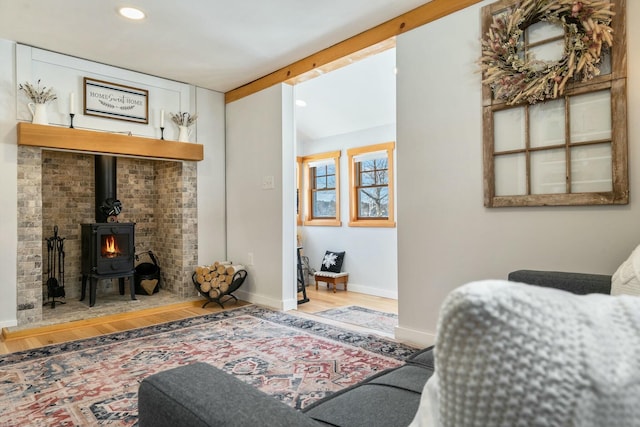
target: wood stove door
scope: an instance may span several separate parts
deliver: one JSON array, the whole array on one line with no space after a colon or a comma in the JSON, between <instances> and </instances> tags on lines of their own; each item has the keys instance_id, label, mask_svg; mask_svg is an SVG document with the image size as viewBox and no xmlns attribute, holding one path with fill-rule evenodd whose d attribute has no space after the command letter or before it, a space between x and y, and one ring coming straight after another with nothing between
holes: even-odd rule
<instances>
[{"instance_id":1,"label":"wood stove door","mask_svg":"<svg viewBox=\"0 0 640 427\"><path fill-rule=\"evenodd\" d=\"M112 274L131 271L134 267L134 255L135 251L134 242L134 233L133 226L126 224L114 224L104 227L100 227L97 231L96 239L97 249L97 274Z\"/></svg>"}]
</instances>

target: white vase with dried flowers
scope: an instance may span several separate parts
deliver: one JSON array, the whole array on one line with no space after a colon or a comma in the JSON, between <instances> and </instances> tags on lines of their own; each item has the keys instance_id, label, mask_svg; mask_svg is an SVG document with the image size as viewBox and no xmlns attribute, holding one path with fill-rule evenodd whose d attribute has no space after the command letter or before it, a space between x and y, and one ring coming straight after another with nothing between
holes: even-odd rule
<instances>
[{"instance_id":1,"label":"white vase with dried flowers","mask_svg":"<svg viewBox=\"0 0 640 427\"><path fill-rule=\"evenodd\" d=\"M191 133L191 126L196 122L198 115L196 114L192 115L187 112L180 112L176 113L170 113L172 121L177 125L179 130L178 141L181 142L189 142L189 137Z\"/></svg>"},{"instance_id":2,"label":"white vase with dried flowers","mask_svg":"<svg viewBox=\"0 0 640 427\"><path fill-rule=\"evenodd\" d=\"M37 87L28 82L19 85L19 89L25 92L26 96L31 100L27 105L33 117L32 123L38 124L49 125L47 115L46 104L51 101L57 99L57 96L53 90L53 88L47 88L46 86L40 87L40 80L37 81Z\"/></svg>"}]
</instances>

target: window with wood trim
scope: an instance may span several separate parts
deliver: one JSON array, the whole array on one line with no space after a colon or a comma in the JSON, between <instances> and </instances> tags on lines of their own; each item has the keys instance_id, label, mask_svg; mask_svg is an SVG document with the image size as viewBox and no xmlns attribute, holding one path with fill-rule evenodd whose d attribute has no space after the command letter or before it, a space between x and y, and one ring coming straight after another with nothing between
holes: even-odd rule
<instances>
[{"instance_id":1,"label":"window with wood trim","mask_svg":"<svg viewBox=\"0 0 640 427\"><path fill-rule=\"evenodd\" d=\"M611 24L613 31L613 46L603 57L599 65L600 75L584 82L568 82L562 95L554 99L532 104L524 102L512 105L495 98L491 87L483 84L483 142L485 207L515 206L576 205L627 204L628 200L626 82L626 52L625 27L626 5L624 0L616 0L613 7L615 15ZM547 23L533 23L523 30L523 54L525 58L532 51L543 56L555 48L564 46L564 35ZM483 35L487 33L494 17L517 4L515 0L503 0L483 8Z\"/></svg>"},{"instance_id":2,"label":"window with wood trim","mask_svg":"<svg viewBox=\"0 0 640 427\"><path fill-rule=\"evenodd\" d=\"M347 150L349 168L350 190L350 226L377 227L395 227L394 214L394 158L393 153L395 146L395 142L389 142L368 146L355 148Z\"/></svg>"},{"instance_id":3,"label":"window with wood trim","mask_svg":"<svg viewBox=\"0 0 640 427\"><path fill-rule=\"evenodd\" d=\"M340 151L310 155L302 158L306 177L306 215L303 225L341 226L340 215Z\"/></svg>"}]
</instances>

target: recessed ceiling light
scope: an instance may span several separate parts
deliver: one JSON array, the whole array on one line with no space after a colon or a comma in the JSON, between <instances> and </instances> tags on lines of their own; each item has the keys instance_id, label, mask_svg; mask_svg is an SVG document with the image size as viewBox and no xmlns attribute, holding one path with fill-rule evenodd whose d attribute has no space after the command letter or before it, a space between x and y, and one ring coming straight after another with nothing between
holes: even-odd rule
<instances>
[{"instance_id":1,"label":"recessed ceiling light","mask_svg":"<svg viewBox=\"0 0 640 427\"><path fill-rule=\"evenodd\" d=\"M299 99L295 101L296 106L302 107L306 107L307 105L307 103L303 100Z\"/></svg>"},{"instance_id":2,"label":"recessed ceiling light","mask_svg":"<svg viewBox=\"0 0 640 427\"><path fill-rule=\"evenodd\" d=\"M130 7L123 7L118 10L120 14L121 15L126 18L134 20L140 20L144 19L146 15L145 14L142 10L136 8Z\"/></svg>"}]
</instances>

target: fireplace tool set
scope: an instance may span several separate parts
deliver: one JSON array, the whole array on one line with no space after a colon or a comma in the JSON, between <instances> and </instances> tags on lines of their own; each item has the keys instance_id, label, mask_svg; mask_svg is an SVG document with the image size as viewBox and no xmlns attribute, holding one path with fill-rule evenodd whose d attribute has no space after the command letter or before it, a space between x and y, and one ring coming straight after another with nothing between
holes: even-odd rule
<instances>
[{"instance_id":1,"label":"fireplace tool set","mask_svg":"<svg viewBox=\"0 0 640 427\"><path fill-rule=\"evenodd\" d=\"M65 257L64 246L64 238L58 237L58 225L54 226L54 235L46 239L47 249L47 264L48 268L46 285L47 289L47 296L48 300L43 305L51 304L51 309L55 308L56 303L65 304L65 301L56 300L56 298L64 298L65 294L64 283L65 283L64 270Z\"/></svg>"}]
</instances>

